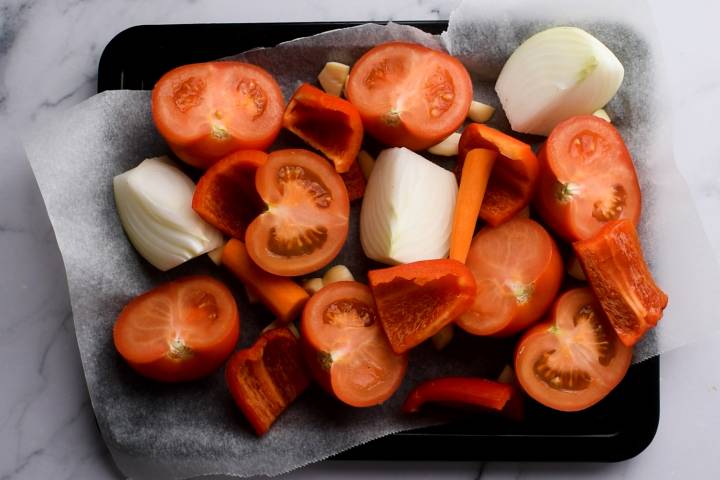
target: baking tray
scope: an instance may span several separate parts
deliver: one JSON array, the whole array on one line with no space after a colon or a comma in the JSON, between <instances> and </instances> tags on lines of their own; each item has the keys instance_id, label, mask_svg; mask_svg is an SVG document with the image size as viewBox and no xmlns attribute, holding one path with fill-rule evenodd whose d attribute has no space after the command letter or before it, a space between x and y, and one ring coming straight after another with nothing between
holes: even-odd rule
<instances>
[{"instance_id":1,"label":"baking tray","mask_svg":"<svg viewBox=\"0 0 720 480\"><path fill-rule=\"evenodd\" d=\"M516 423L498 416L484 415L471 416L460 422L391 435L365 444L333 457L337 459L398 460L595 461L619 461L633 457L646 448L654 437L659 422L659 356L631 367L625 379L608 397L590 409L575 413L556 412L528 399L526 403L526 419L522 422ZM359 25L354 22L308 23L197 24L185 25L146 25L133 27L122 32L112 39L103 51L98 67L98 92L111 89L150 89L163 73L179 65L216 59L256 47L271 47L280 42L333 29ZM447 21L422 21L418 22L397 22L413 25L430 33L439 34L447 27Z\"/></svg>"}]
</instances>

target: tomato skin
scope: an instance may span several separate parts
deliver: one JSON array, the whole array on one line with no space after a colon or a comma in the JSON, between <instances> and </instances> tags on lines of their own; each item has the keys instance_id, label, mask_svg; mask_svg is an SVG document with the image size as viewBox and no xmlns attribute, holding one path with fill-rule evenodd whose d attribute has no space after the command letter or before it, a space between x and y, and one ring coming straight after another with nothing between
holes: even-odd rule
<instances>
[{"instance_id":1,"label":"tomato skin","mask_svg":"<svg viewBox=\"0 0 720 480\"><path fill-rule=\"evenodd\" d=\"M478 232L472 242L466 263L473 273L478 289L472 307L456 321L458 326L469 333L476 335L508 336L523 330L540 319L553 302L560 287L564 271L563 261L556 243L540 224L528 218L515 218L497 227L486 226Z\"/></svg>"},{"instance_id":2,"label":"tomato skin","mask_svg":"<svg viewBox=\"0 0 720 480\"><path fill-rule=\"evenodd\" d=\"M513 389L511 385L492 381L480 378L464 377L444 377L426 381L414 388L408 396L402 407L403 413L414 413L420 410L421 406L428 402L449 403L455 406L465 406L476 407L499 411L504 409L513 395Z\"/></svg>"},{"instance_id":3,"label":"tomato skin","mask_svg":"<svg viewBox=\"0 0 720 480\"><path fill-rule=\"evenodd\" d=\"M573 248L592 289L621 341L629 347L637 343L648 330L655 326L662 316L669 298L655 283L645 261L636 229L630 220L618 220L607 223L597 235L587 240L575 242Z\"/></svg>"},{"instance_id":4,"label":"tomato skin","mask_svg":"<svg viewBox=\"0 0 720 480\"><path fill-rule=\"evenodd\" d=\"M585 409L599 402L617 386L624 377L632 361L632 349L622 344L609 324L591 291L586 288L577 288L566 292L557 299L546 321L534 326L524 333L516 346L514 364L518 382L528 395L540 403L556 410L572 412ZM605 350L600 352L597 345L602 345ZM542 379L541 374L545 374L550 381ZM551 381L557 381L559 385L551 386Z\"/></svg>"},{"instance_id":5,"label":"tomato skin","mask_svg":"<svg viewBox=\"0 0 720 480\"><path fill-rule=\"evenodd\" d=\"M591 238L610 220L629 219L637 226L641 212L641 194L636 172L629 152L617 129L606 121L592 115L571 117L555 127L539 152L540 176L535 201L536 208L549 227L564 239L570 242Z\"/></svg>"},{"instance_id":6,"label":"tomato skin","mask_svg":"<svg viewBox=\"0 0 720 480\"><path fill-rule=\"evenodd\" d=\"M289 329L284 327L270 330L262 334L252 347L236 352L229 361L225 373L226 383L236 404L248 420L258 436L265 434L280 415L310 385L310 379L303 361L298 340Z\"/></svg>"},{"instance_id":7,"label":"tomato skin","mask_svg":"<svg viewBox=\"0 0 720 480\"><path fill-rule=\"evenodd\" d=\"M537 187L539 171L539 162L529 145L506 134L483 124L474 123L465 127L460 139L458 149L458 162L456 166L456 176L460 176L465 158L471 149L480 148L493 150L499 153L492 170L480 211L479 217L491 225L496 226L508 221L529 204Z\"/></svg>"},{"instance_id":8,"label":"tomato skin","mask_svg":"<svg viewBox=\"0 0 720 480\"><path fill-rule=\"evenodd\" d=\"M114 325L113 339L116 350L133 369L145 377L164 382L178 382L195 380L206 376L219 368L235 347L240 334L240 319L234 297L224 284L206 275L184 277L164 284L136 297L123 308ZM217 332L200 329L200 337L194 326L210 319L211 315L199 315L198 308L182 306L194 292L211 296L216 307ZM157 334L156 338L142 339L149 324L141 319L149 316L146 312L159 308L179 317L161 323L168 324L162 333ZM176 338L178 328L189 336Z\"/></svg>"},{"instance_id":9,"label":"tomato skin","mask_svg":"<svg viewBox=\"0 0 720 480\"><path fill-rule=\"evenodd\" d=\"M357 60L350 71L346 86L346 96L359 110L366 131L386 145L407 148L414 150L422 150L438 143L457 129L465 120L473 95L472 84L469 74L460 61L444 52L428 48L418 44L403 42L389 42L374 47Z\"/></svg>"},{"instance_id":10,"label":"tomato skin","mask_svg":"<svg viewBox=\"0 0 720 480\"><path fill-rule=\"evenodd\" d=\"M180 159L193 166L204 169L234 151L244 149L264 150L271 145L281 129L284 100L278 84L268 72L257 66L240 62L227 61L199 63L180 66L164 74L156 84L152 94L152 112L154 123L173 151Z\"/></svg>"},{"instance_id":11,"label":"tomato skin","mask_svg":"<svg viewBox=\"0 0 720 480\"><path fill-rule=\"evenodd\" d=\"M254 262L265 271L281 276L291 276L304 275L326 266L337 256L344 244L349 229L349 200L347 190L341 177L325 159L309 151L301 149L286 149L272 152L265 163L256 171L256 190L269 209L257 217L248 227L245 234L245 241L248 253Z\"/></svg>"},{"instance_id":12,"label":"tomato skin","mask_svg":"<svg viewBox=\"0 0 720 480\"><path fill-rule=\"evenodd\" d=\"M403 380L407 366L407 357L393 352L378 322L376 309L370 289L359 282L345 281L328 284L310 298L303 312L300 328L304 356L314 378L326 391L345 404L356 407L369 407L382 403L392 396ZM375 373L377 382L368 386L358 384L367 372Z\"/></svg>"},{"instance_id":13,"label":"tomato skin","mask_svg":"<svg viewBox=\"0 0 720 480\"><path fill-rule=\"evenodd\" d=\"M381 323L395 353L404 353L432 336L471 307L476 293L476 283L471 271L464 265L456 260L442 259L413 262L368 272L369 281L376 304Z\"/></svg>"}]
</instances>

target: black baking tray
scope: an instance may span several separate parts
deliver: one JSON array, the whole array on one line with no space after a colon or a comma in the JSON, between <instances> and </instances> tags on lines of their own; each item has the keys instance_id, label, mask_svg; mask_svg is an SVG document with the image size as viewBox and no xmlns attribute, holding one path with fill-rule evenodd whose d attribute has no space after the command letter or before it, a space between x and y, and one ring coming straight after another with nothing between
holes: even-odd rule
<instances>
[{"instance_id":1,"label":"black baking tray","mask_svg":"<svg viewBox=\"0 0 720 480\"><path fill-rule=\"evenodd\" d=\"M396 434L373 441L333 457L337 459L398 460L429 460L566 461L619 461L633 457L646 448L654 437L659 421L659 356L631 367L625 379L608 397L590 409L575 413L556 412L528 399L526 403L526 419L518 424L504 418L485 415L472 416L461 422ZM358 24L353 22L315 23L200 24L184 25L146 25L133 27L120 33L109 42L100 59L98 73L98 92L111 89L151 89L162 74L178 65L215 59L257 47L270 47L282 41ZM420 22L403 22L438 35L447 27L447 21L424 21Z\"/></svg>"}]
</instances>

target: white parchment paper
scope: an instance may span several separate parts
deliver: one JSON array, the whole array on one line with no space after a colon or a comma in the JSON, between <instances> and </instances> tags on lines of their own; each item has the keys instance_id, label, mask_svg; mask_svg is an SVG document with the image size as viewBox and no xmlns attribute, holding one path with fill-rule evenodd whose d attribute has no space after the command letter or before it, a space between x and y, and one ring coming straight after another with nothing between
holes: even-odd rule
<instances>
[{"instance_id":1,"label":"white parchment paper","mask_svg":"<svg viewBox=\"0 0 720 480\"><path fill-rule=\"evenodd\" d=\"M113 91L95 96L40 128L26 144L27 153L42 192L65 263L79 347L91 398L101 431L122 471L134 478L180 478L221 473L242 476L280 474L391 433L441 422L438 416L407 417L399 414L399 406L411 387L423 380L444 374L495 376L508 360L513 342L490 340L459 334L447 351L439 354L425 344L411 353L409 373L398 393L382 406L357 410L340 404L314 386L282 416L267 435L259 439L253 435L227 392L221 372L201 381L183 385L161 385L138 377L122 362L112 346L112 325L118 312L134 296L166 280L190 273L208 272L225 280L235 291L242 317L240 349L249 346L272 317L262 306L248 305L240 284L202 257L169 272L158 272L138 256L123 233L112 195L112 178L150 157L170 152L151 122L149 92ZM550 25L575 25L587 29L615 52L627 71L619 95L606 107L633 154L643 193L642 239L646 254L659 285L669 294L670 302L660 326L637 349L636 362L703 337L717 329L713 304L720 294L720 274L685 183L673 164L666 91L658 64L657 43L643 2L562 0L484 1L465 2L452 14L449 29L442 37L433 37L410 27L367 25L328 33L242 54L239 58L265 67L280 81L286 100L301 82L312 82L326 61L350 63L375 44L399 38L445 49L461 58L473 75L476 99L499 106L492 87L503 62L522 40ZM350 239L335 263L347 264L358 278L364 279L368 266L358 242L359 203L353 206ZM302 145L299 140L283 132L275 146ZM507 130L507 121L499 109L490 124ZM435 159L448 168L452 161Z\"/></svg>"}]
</instances>

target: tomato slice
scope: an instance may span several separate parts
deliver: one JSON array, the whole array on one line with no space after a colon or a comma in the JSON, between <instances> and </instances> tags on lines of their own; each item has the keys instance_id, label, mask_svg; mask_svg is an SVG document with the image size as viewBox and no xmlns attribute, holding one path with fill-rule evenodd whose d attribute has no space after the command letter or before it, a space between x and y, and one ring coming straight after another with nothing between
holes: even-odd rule
<instances>
[{"instance_id":1,"label":"tomato slice","mask_svg":"<svg viewBox=\"0 0 720 480\"><path fill-rule=\"evenodd\" d=\"M268 72L256 65L229 61L192 64L175 68L162 76L153 89L152 98L152 114L156 127L178 157L189 164L201 168L207 168L223 157L236 150L245 149L263 150L270 146L281 129L284 101L278 84Z\"/></svg>"},{"instance_id":2,"label":"tomato slice","mask_svg":"<svg viewBox=\"0 0 720 480\"><path fill-rule=\"evenodd\" d=\"M459 60L443 52L431 49L418 44L399 42L391 42L374 47L363 55L352 67L346 85L346 97L359 109L366 131L388 146L406 147L415 150L423 150L444 139L458 128L466 118L473 96L472 83L468 72Z\"/></svg>"},{"instance_id":3,"label":"tomato slice","mask_svg":"<svg viewBox=\"0 0 720 480\"><path fill-rule=\"evenodd\" d=\"M116 349L132 368L142 375L159 381L170 382L193 380L206 376L218 368L233 350L239 337L240 325L239 315L233 295L223 283L207 275L185 277L162 285L135 298L126 305L118 316L113 329L113 338Z\"/></svg>"},{"instance_id":4,"label":"tomato slice","mask_svg":"<svg viewBox=\"0 0 720 480\"><path fill-rule=\"evenodd\" d=\"M301 336L307 361L315 378L329 392L342 402L355 407L365 407L380 404L389 398L401 384L407 365L407 357L393 352L381 328L370 289L361 283L345 281L333 283L323 288L311 297L304 309L301 324Z\"/></svg>"},{"instance_id":5,"label":"tomato slice","mask_svg":"<svg viewBox=\"0 0 720 480\"><path fill-rule=\"evenodd\" d=\"M492 170L481 206L479 217L491 225L496 226L507 221L528 205L536 189L539 171L539 163L530 146L502 132L482 124L473 123L464 128L459 143L458 161L455 172L459 176L463 166L465 157L473 149L478 148L491 149L499 153Z\"/></svg>"},{"instance_id":6,"label":"tomato slice","mask_svg":"<svg viewBox=\"0 0 720 480\"><path fill-rule=\"evenodd\" d=\"M568 291L559 297L551 311L548 322L538 324L525 333L517 345L515 355L515 369L520 386L535 400L551 408L563 411L579 411L597 403L616 387L626 374L632 359L632 349L621 342L608 322L591 291L585 287Z\"/></svg>"},{"instance_id":7,"label":"tomato slice","mask_svg":"<svg viewBox=\"0 0 720 480\"><path fill-rule=\"evenodd\" d=\"M263 333L252 347L238 351L229 360L225 374L227 384L233 398L258 435L265 434L280 415L310 385L310 377L303 360L299 341L288 328L276 328Z\"/></svg>"},{"instance_id":8,"label":"tomato slice","mask_svg":"<svg viewBox=\"0 0 720 480\"><path fill-rule=\"evenodd\" d=\"M573 243L573 247L584 272L604 311L622 342L628 346L634 345L651 328L659 321L668 302L668 297L655 283L644 259L637 232L632 222L628 220L620 220L607 223L594 238Z\"/></svg>"},{"instance_id":9,"label":"tomato slice","mask_svg":"<svg viewBox=\"0 0 720 480\"><path fill-rule=\"evenodd\" d=\"M319 150L333 162L337 171L341 173L347 172L357 156L360 149L363 136L363 124L357 109L348 101L325 92L309 84L303 84L296 90L285 111L283 118L283 126L301 138L310 145Z\"/></svg>"},{"instance_id":10,"label":"tomato slice","mask_svg":"<svg viewBox=\"0 0 720 480\"><path fill-rule=\"evenodd\" d=\"M563 262L558 248L554 240L540 224L528 218L515 218L497 227L485 226L473 239L466 262L477 283L477 292L472 307L455 322L467 332L477 335L493 335L506 336L524 329L541 318L554 299L559 289L563 273Z\"/></svg>"},{"instance_id":11,"label":"tomato slice","mask_svg":"<svg viewBox=\"0 0 720 480\"><path fill-rule=\"evenodd\" d=\"M368 276L382 326L395 352L403 353L429 338L470 308L476 295L476 284L471 271L463 264L455 260L442 259L421 261L368 272Z\"/></svg>"},{"instance_id":12,"label":"tomato slice","mask_svg":"<svg viewBox=\"0 0 720 480\"><path fill-rule=\"evenodd\" d=\"M198 182L193 196L192 207L204 220L214 226L227 235L236 238L244 238L245 230L251 221L264 210L265 204L257 193L255 187L255 176L257 169L267 160L267 153L255 150L242 150L231 154L216 163L205 172Z\"/></svg>"},{"instance_id":13,"label":"tomato slice","mask_svg":"<svg viewBox=\"0 0 720 480\"><path fill-rule=\"evenodd\" d=\"M592 237L609 221L628 218L637 226L641 211L641 194L635 169L629 152L617 129L605 120L590 115L573 117L558 124L553 130L539 153L540 177L535 203L541 216L556 233L571 242Z\"/></svg>"},{"instance_id":14,"label":"tomato slice","mask_svg":"<svg viewBox=\"0 0 720 480\"><path fill-rule=\"evenodd\" d=\"M347 236L349 217L349 201L347 191L340 176L325 159L309 151L300 149L289 149L272 152L264 165L259 168L256 175L256 190L269 209L257 217L248 228L245 236L248 253L255 263L268 272L283 276L303 275L322 268L332 261L341 249Z\"/></svg>"}]
</instances>

